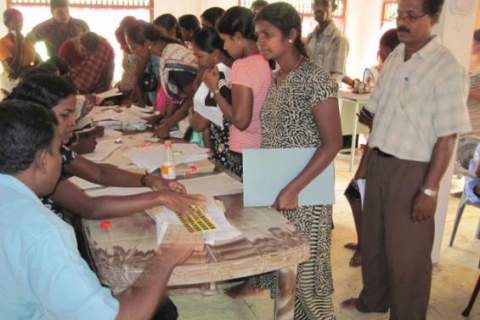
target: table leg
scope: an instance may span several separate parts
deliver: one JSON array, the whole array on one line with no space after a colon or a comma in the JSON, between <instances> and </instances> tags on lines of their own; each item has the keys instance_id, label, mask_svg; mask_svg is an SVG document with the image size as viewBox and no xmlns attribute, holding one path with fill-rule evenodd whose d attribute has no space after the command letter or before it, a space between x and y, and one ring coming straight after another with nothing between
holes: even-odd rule
<instances>
[{"instance_id":1,"label":"table leg","mask_svg":"<svg viewBox=\"0 0 480 320\"><path fill-rule=\"evenodd\" d=\"M297 271L297 266L293 266L291 267L285 268L278 271L278 293L274 303L274 320L293 320L294 316L295 296L295 291Z\"/></svg>"},{"instance_id":2,"label":"table leg","mask_svg":"<svg viewBox=\"0 0 480 320\"><path fill-rule=\"evenodd\" d=\"M353 115L353 128L351 145L350 156L350 165L349 169L350 173L353 169L354 162L355 158L356 145L357 131L358 123L357 114L359 111L359 106L358 102L355 102L355 107Z\"/></svg>"}]
</instances>

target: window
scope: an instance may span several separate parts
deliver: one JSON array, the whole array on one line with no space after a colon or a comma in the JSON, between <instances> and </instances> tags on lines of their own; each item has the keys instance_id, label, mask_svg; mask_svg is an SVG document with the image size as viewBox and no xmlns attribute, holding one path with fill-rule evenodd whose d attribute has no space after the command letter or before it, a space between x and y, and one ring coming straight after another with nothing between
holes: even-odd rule
<instances>
[{"instance_id":1,"label":"window","mask_svg":"<svg viewBox=\"0 0 480 320\"><path fill-rule=\"evenodd\" d=\"M396 28L396 19L395 19L398 7L398 2L395 0L384 0L382 12L381 29L383 30L387 30L392 28Z\"/></svg>"},{"instance_id":2,"label":"window","mask_svg":"<svg viewBox=\"0 0 480 320\"><path fill-rule=\"evenodd\" d=\"M295 7L302 17L302 36L306 36L313 31L317 24L317 22L315 21L312 9L312 0L287 0L288 3ZM336 0L337 6L336 10L333 13L333 19L336 25L340 30L345 31L346 17L347 0ZM240 0L238 5L249 7L254 0ZM275 2L275 0L266 0L270 3Z\"/></svg>"},{"instance_id":3,"label":"window","mask_svg":"<svg viewBox=\"0 0 480 320\"><path fill-rule=\"evenodd\" d=\"M115 30L119 25L121 20L126 16L132 16L146 21L150 21L153 14L153 0L69 0L70 16L81 19L87 22L91 31L95 32L107 39L114 49L115 53L115 69L114 80L116 81L120 79L122 72L122 53L119 45L115 37ZM51 18L49 0L7 0L8 7L12 7L21 11L24 17L24 22L23 33L27 34L33 27L41 22ZM38 52L43 57L47 55L44 53Z\"/></svg>"}]
</instances>

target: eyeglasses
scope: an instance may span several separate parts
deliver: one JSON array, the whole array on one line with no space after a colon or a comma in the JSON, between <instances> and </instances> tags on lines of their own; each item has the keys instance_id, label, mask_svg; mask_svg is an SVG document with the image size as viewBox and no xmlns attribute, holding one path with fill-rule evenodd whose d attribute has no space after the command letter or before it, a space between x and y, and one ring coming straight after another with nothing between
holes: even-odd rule
<instances>
[{"instance_id":1,"label":"eyeglasses","mask_svg":"<svg viewBox=\"0 0 480 320\"><path fill-rule=\"evenodd\" d=\"M414 12L410 11L397 11L394 16L394 17L396 20L403 19L409 22L415 22L420 19L427 15L427 13L419 14L415 14Z\"/></svg>"}]
</instances>

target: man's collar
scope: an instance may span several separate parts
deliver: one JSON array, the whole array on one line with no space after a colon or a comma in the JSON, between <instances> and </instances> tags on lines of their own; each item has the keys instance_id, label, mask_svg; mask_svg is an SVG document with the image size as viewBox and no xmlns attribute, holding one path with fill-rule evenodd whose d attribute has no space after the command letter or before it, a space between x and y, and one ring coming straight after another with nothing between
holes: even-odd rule
<instances>
[{"instance_id":1,"label":"man's collar","mask_svg":"<svg viewBox=\"0 0 480 320\"><path fill-rule=\"evenodd\" d=\"M335 34L337 29L333 21L334 20L330 20L325 28L322 32L320 32L320 28L317 24L316 31L316 33L319 35L330 35Z\"/></svg>"},{"instance_id":2,"label":"man's collar","mask_svg":"<svg viewBox=\"0 0 480 320\"><path fill-rule=\"evenodd\" d=\"M436 52L437 49L440 45L439 41L439 37L437 35L433 35L429 41L418 51L413 54L411 58L418 56L419 58L424 59L428 59L432 54ZM405 57L405 44L402 43L401 46L402 53L402 57Z\"/></svg>"}]
</instances>

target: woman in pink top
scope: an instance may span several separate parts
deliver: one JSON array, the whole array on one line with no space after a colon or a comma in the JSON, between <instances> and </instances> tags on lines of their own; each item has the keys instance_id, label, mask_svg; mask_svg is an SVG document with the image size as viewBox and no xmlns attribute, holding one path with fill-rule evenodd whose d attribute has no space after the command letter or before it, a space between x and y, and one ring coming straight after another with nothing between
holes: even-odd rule
<instances>
[{"instance_id":1,"label":"woman in pink top","mask_svg":"<svg viewBox=\"0 0 480 320\"><path fill-rule=\"evenodd\" d=\"M241 154L244 149L252 149L259 148L261 143L261 132L260 115L271 80L271 72L268 62L259 53L257 46L252 11L243 7L233 7L227 10L216 26L224 43L224 48L235 61L232 66L231 75L232 100L231 104L219 94L219 89L222 85L219 81L219 72L215 67L204 73L203 80L214 95L215 100L226 118L230 123L230 147L232 160L236 163L241 162Z\"/></svg>"}]
</instances>

